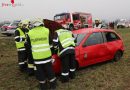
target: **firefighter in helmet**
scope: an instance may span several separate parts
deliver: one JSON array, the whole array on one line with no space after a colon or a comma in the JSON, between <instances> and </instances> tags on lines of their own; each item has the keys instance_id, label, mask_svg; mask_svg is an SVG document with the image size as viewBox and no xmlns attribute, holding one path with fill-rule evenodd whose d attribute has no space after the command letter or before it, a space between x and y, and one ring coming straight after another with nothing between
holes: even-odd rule
<instances>
[{"instance_id":1,"label":"firefighter in helmet","mask_svg":"<svg viewBox=\"0 0 130 90\"><path fill-rule=\"evenodd\" d=\"M27 57L26 53L25 44L24 46L26 38L25 35L28 31L27 27L28 25L28 21L26 20L21 21L18 25L18 27L15 32L15 41L18 53L18 62L20 70L21 71L26 71L27 67Z\"/></svg>"},{"instance_id":2,"label":"firefighter in helmet","mask_svg":"<svg viewBox=\"0 0 130 90\"><path fill-rule=\"evenodd\" d=\"M27 73L29 76L33 76L34 74L34 63L31 51L30 52L30 48L27 42L27 38L25 41L25 45L24 43L26 51L27 63ZM27 32L25 34L26 39L27 37L27 35L30 29L31 30L33 28L31 22L32 21L26 20L28 23L27 27L26 25Z\"/></svg>"},{"instance_id":3,"label":"firefighter in helmet","mask_svg":"<svg viewBox=\"0 0 130 90\"><path fill-rule=\"evenodd\" d=\"M102 24L100 19L96 18L95 21L94 29L95 28L102 28Z\"/></svg>"},{"instance_id":4,"label":"firefighter in helmet","mask_svg":"<svg viewBox=\"0 0 130 90\"><path fill-rule=\"evenodd\" d=\"M34 28L30 30L28 34L27 35L27 42L30 48L33 58L35 66L34 69L36 73L36 77L39 81L40 86L41 90L47 90L47 85L46 78L48 78L50 87L51 90L56 89L56 78L52 68L52 61L51 63L52 59L51 56L52 56L50 47L51 42L49 29L45 28L43 22L43 20L42 19L38 19L33 22Z\"/></svg>"}]
</instances>

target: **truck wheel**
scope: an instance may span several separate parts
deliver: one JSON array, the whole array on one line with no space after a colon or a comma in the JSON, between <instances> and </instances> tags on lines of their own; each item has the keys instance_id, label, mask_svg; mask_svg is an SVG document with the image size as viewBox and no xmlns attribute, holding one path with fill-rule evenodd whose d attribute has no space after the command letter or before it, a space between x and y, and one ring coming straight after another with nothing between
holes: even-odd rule
<instances>
[{"instance_id":1,"label":"truck wheel","mask_svg":"<svg viewBox=\"0 0 130 90\"><path fill-rule=\"evenodd\" d=\"M117 51L115 55L113 60L116 62L120 60L122 56L122 55L121 51Z\"/></svg>"}]
</instances>

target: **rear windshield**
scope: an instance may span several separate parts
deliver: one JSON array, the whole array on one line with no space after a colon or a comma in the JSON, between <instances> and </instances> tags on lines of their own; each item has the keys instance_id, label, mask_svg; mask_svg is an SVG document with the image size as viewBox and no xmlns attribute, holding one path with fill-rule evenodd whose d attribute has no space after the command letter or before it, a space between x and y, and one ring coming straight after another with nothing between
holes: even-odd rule
<instances>
[{"instance_id":1,"label":"rear windshield","mask_svg":"<svg viewBox=\"0 0 130 90\"><path fill-rule=\"evenodd\" d=\"M76 40L76 46L78 46L84 38L86 35L86 33L82 33L84 34L74 34L74 36Z\"/></svg>"}]
</instances>

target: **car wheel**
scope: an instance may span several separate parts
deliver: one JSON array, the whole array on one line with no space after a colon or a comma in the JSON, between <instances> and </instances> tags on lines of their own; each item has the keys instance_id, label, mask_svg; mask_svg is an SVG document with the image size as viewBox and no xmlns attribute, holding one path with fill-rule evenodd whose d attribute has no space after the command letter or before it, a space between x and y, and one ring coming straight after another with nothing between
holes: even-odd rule
<instances>
[{"instance_id":1,"label":"car wheel","mask_svg":"<svg viewBox=\"0 0 130 90\"><path fill-rule=\"evenodd\" d=\"M116 62L120 60L122 56L122 55L121 51L117 51L115 55L113 60Z\"/></svg>"}]
</instances>

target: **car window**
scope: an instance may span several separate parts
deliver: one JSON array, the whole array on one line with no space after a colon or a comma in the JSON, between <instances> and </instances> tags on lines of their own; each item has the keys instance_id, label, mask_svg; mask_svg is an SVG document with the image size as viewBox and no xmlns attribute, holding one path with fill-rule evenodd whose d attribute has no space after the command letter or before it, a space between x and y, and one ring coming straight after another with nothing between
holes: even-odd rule
<instances>
[{"instance_id":1,"label":"car window","mask_svg":"<svg viewBox=\"0 0 130 90\"><path fill-rule=\"evenodd\" d=\"M18 23L12 23L11 27L12 26L13 26L17 27Z\"/></svg>"},{"instance_id":2,"label":"car window","mask_svg":"<svg viewBox=\"0 0 130 90\"><path fill-rule=\"evenodd\" d=\"M89 46L103 43L103 38L101 33L99 32L91 34L85 42L83 46Z\"/></svg>"},{"instance_id":3,"label":"car window","mask_svg":"<svg viewBox=\"0 0 130 90\"><path fill-rule=\"evenodd\" d=\"M73 20L79 20L79 14L73 14Z\"/></svg>"},{"instance_id":4,"label":"car window","mask_svg":"<svg viewBox=\"0 0 130 90\"><path fill-rule=\"evenodd\" d=\"M105 37L107 42L118 40L120 39L115 33L111 32L105 32Z\"/></svg>"},{"instance_id":5,"label":"car window","mask_svg":"<svg viewBox=\"0 0 130 90\"><path fill-rule=\"evenodd\" d=\"M76 40L76 46L78 46L86 35L86 33L82 34L74 34L74 36Z\"/></svg>"},{"instance_id":6,"label":"car window","mask_svg":"<svg viewBox=\"0 0 130 90\"><path fill-rule=\"evenodd\" d=\"M10 24L9 22L8 24L4 24L3 26L9 26Z\"/></svg>"}]
</instances>

